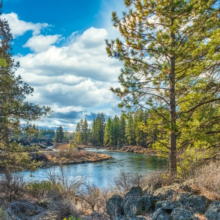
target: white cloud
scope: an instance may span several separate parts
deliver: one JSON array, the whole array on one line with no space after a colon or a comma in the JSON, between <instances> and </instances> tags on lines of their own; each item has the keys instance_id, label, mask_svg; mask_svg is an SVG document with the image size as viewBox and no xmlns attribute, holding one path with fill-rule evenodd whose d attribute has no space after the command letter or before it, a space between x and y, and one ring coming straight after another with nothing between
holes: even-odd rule
<instances>
[{"instance_id":1,"label":"white cloud","mask_svg":"<svg viewBox=\"0 0 220 220\"><path fill-rule=\"evenodd\" d=\"M61 36L59 35L46 35L48 36L41 35L37 35L39 36L34 36L28 40L26 44L22 47L27 47L31 49L33 51L38 53L41 52L48 50L50 46L54 44L59 41L59 40Z\"/></svg>"},{"instance_id":2,"label":"white cloud","mask_svg":"<svg viewBox=\"0 0 220 220\"><path fill-rule=\"evenodd\" d=\"M36 35L40 33L41 29L43 29L49 26L47 23L37 23L27 22L19 19L17 14L13 13L9 13L11 14L2 14L1 17L2 19L6 19L8 21L11 31L11 32L13 35L15 37L23 35L25 32L29 31L33 31L33 35Z\"/></svg>"},{"instance_id":3,"label":"white cloud","mask_svg":"<svg viewBox=\"0 0 220 220\"><path fill-rule=\"evenodd\" d=\"M106 39L108 35L106 29L100 29L90 28L84 32L81 36L77 36L74 42L62 47L50 46L46 51L35 54L29 54L25 56L17 57L21 64L21 70L23 74L30 74L40 76L52 77L65 76L86 77L93 80L104 81L109 81L113 82L117 81L117 77L121 67L121 64L118 60L109 58L105 50L106 45L104 40ZM28 80L31 81L30 77Z\"/></svg>"},{"instance_id":4,"label":"white cloud","mask_svg":"<svg viewBox=\"0 0 220 220\"><path fill-rule=\"evenodd\" d=\"M110 91L110 87L118 87L118 75L122 66L119 61L108 57L105 48L105 39L108 38L108 32L104 29L90 28L80 35L74 34L65 46L59 47L49 44L42 50L34 49L33 46L29 45L36 53L31 53L24 56L18 56L14 58L19 61L21 66L16 73L20 74L24 80L34 87L34 94L28 98L29 101L43 105L50 105L56 114L54 116L54 124L65 124L70 127L72 125L68 123L76 123L76 118L83 117L92 113L103 112L113 115L119 111L115 106L119 99ZM53 123L51 118L43 120L47 126L49 122ZM41 120L40 124L44 123Z\"/></svg>"}]
</instances>

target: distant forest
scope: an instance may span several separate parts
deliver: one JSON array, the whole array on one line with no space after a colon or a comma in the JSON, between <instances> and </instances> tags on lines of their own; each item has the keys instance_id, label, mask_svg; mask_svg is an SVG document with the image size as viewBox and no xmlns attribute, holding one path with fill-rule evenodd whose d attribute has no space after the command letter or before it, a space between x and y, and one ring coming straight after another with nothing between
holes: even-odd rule
<instances>
[{"instance_id":1,"label":"distant forest","mask_svg":"<svg viewBox=\"0 0 220 220\"><path fill-rule=\"evenodd\" d=\"M89 127L86 119L81 119L79 123L77 124L76 129L74 136L74 140L76 144L86 145L90 144L94 146L107 146L120 147L124 145L133 145L148 146L152 144L152 140L148 139L146 131L144 131L144 127L146 127L148 115L148 111L144 111L141 109L134 113L129 113L126 117L125 115L110 117L106 121L103 113L98 114L93 120L91 127Z\"/></svg>"}]
</instances>

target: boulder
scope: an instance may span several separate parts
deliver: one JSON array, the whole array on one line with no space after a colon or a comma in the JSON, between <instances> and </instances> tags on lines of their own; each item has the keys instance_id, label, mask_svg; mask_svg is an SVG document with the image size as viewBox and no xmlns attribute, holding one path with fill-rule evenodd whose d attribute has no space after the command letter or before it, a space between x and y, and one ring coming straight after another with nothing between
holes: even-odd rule
<instances>
[{"instance_id":1,"label":"boulder","mask_svg":"<svg viewBox=\"0 0 220 220\"><path fill-rule=\"evenodd\" d=\"M125 195L125 197L132 196L142 196L143 195L143 191L141 187L132 187L130 191Z\"/></svg>"},{"instance_id":2,"label":"boulder","mask_svg":"<svg viewBox=\"0 0 220 220\"><path fill-rule=\"evenodd\" d=\"M117 215L117 217L121 215L124 215L123 206L122 207L123 198L121 196L117 195L114 195L108 200L107 205L107 212L111 219L115 219L116 217Z\"/></svg>"},{"instance_id":3,"label":"boulder","mask_svg":"<svg viewBox=\"0 0 220 220\"><path fill-rule=\"evenodd\" d=\"M123 202L122 204L125 215L126 216L130 217L128 218L133 218L138 215L140 215L147 212L151 207L152 206L152 202L154 198L152 195L145 195L141 196L143 192L142 192L141 188L137 187L133 187L130 192L126 194L126 195L123 200Z\"/></svg>"},{"instance_id":4,"label":"boulder","mask_svg":"<svg viewBox=\"0 0 220 220\"><path fill-rule=\"evenodd\" d=\"M37 206L37 204L32 204L28 202L12 202L9 206L9 213L13 216L15 216L15 219L29 219L29 218L38 214L43 211L44 211L44 208Z\"/></svg>"},{"instance_id":5,"label":"boulder","mask_svg":"<svg viewBox=\"0 0 220 220\"><path fill-rule=\"evenodd\" d=\"M178 191L177 193L176 191L171 189L167 189L166 187L162 188L161 188L155 191L153 195L156 196L157 196L162 200L171 200L178 195Z\"/></svg>"},{"instance_id":6,"label":"boulder","mask_svg":"<svg viewBox=\"0 0 220 220\"><path fill-rule=\"evenodd\" d=\"M185 193L178 195L177 200L181 205L181 207L182 207L193 212L194 213L204 214L206 210L208 200L207 199L205 196L201 196L195 195L191 193Z\"/></svg>"},{"instance_id":7,"label":"boulder","mask_svg":"<svg viewBox=\"0 0 220 220\"><path fill-rule=\"evenodd\" d=\"M161 208L159 209L153 214L152 219L153 220L171 220L170 216L169 215L166 211Z\"/></svg>"},{"instance_id":8,"label":"boulder","mask_svg":"<svg viewBox=\"0 0 220 220\"><path fill-rule=\"evenodd\" d=\"M195 180L192 179L180 184L179 183L175 183L169 186L162 187L156 190L154 193L155 196L159 196L164 199L168 199L170 200L175 196L179 194L181 192L182 194L183 190L185 192L191 192L194 190L190 187L195 183Z\"/></svg>"},{"instance_id":9,"label":"boulder","mask_svg":"<svg viewBox=\"0 0 220 220\"><path fill-rule=\"evenodd\" d=\"M130 218L134 218L136 215L140 215L142 212L142 202L141 198L137 197L128 197L123 201L122 205L123 203L123 208L125 215L126 216Z\"/></svg>"},{"instance_id":10,"label":"boulder","mask_svg":"<svg viewBox=\"0 0 220 220\"><path fill-rule=\"evenodd\" d=\"M174 220L194 220L194 217L192 212L182 208L175 208L171 213L171 219Z\"/></svg>"},{"instance_id":11,"label":"boulder","mask_svg":"<svg viewBox=\"0 0 220 220\"><path fill-rule=\"evenodd\" d=\"M209 220L220 220L220 201L215 201L217 202L212 202L207 211L205 214L206 219Z\"/></svg>"},{"instance_id":12,"label":"boulder","mask_svg":"<svg viewBox=\"0 0 220 220\"><path fill-rule=\"evenodd\" d=\"M172 211L174 209L181 206L180 205L178 202L168 201L160 201L156 203L155 210L157 210L161 208L164 210L168 211Z\"/></svg>"}]
</instances>

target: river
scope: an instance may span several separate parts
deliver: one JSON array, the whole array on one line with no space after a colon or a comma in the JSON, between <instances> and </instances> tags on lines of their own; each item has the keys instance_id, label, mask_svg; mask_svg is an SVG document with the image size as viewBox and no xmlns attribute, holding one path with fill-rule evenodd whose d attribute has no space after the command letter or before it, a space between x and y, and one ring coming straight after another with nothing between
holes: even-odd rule
<instances>
[{"instance_id":1,"label":"river","mask_svg":"<svg viewBox=\"0 0 220 220\"><path fill-rule=\"evenodd\" d=\"M153 171L159 170L163 168L166 162L162 159L160 159L154 156L138 154L119 152L115 152L103 150L93 149L86 149L89 151L98 152L110 155L113 159L97 163L85 163L81 164L67 165L63 166L63 170L65 175L69 178L71 178L79 176L85 178L88 182L93 184L101 188L105 188L111 183L112 183L115 177L119 175L120 171L123 171L138 174L145 175ZM24 178L27 181L35 181L46 180L49 172L60 175L61 171L59 166L55 166L51 168L43 168L31 173L28 171L23 172Z\"/></svg>"}]
</instances>

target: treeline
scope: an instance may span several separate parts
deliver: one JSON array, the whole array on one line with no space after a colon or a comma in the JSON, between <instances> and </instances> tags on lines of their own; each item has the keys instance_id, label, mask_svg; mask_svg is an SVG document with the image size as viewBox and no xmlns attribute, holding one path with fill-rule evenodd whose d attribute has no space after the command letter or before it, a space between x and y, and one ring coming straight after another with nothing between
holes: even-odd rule
<instances>
[{"instance_id":1,"label":"treeline","mask_svg":"<svg viewBox=\"0 0 220 220\"><path fill-rule=\"evenodd\" d=\"M82 144L84 145L91 144L94 146L109 146L120 147L124 145L137 145L146 146L150 144L147 138L147 133L143 131L142 126L146 126L148 115L148 111L144 111L141 109L135 113L131 114L131 113L126 116L125 115L117 116L117 115L112 118L108 117L107 122L103 113L97 115L93 120L92 124L90 128L86 119L85 120L81 119L79 123L77 124L76 129L74 136L74 139L77 144Z\"/></svg>"},{"instance_id":2,"label":"treeline","mask_svg":"<svg viewBox=\"0 0 220 220\"><path fill-rule=\"evenodd\" d=\"M64 131L62 126L59 126L56 131L55 133L54 142L59 143L66 142L70 142L68 141L73 139L73 134L70 132Z\"/></svg>"},{"instance_id":3,"label":"treeline","mask_svg":"<svg viewBox=\"0 0 220 220\"><path fill-rule=\"evenodd\" d=\"M48 138L52 138L52 140L55 136L55 132L54 129L37 129L37 133L36 131L35 136L37 138L45 138L45 136Z\"/></svg>"}]
</instances>

